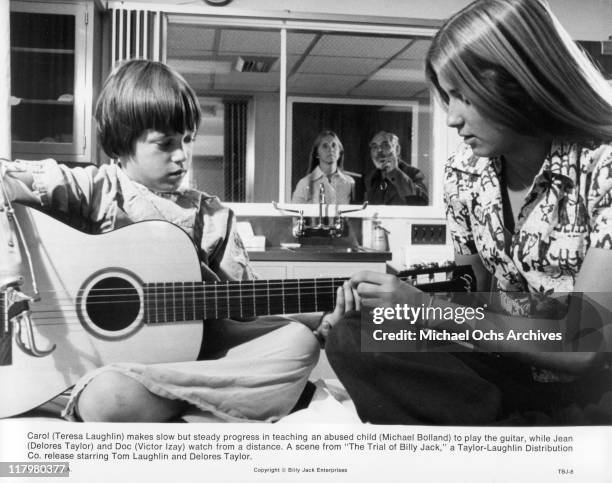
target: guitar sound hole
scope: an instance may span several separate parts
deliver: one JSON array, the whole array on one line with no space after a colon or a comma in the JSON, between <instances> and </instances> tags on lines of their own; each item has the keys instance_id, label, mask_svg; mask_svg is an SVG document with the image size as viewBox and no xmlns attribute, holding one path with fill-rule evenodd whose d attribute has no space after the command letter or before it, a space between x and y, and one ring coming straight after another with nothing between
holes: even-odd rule
<instances>
[{"instance_id":1,"label":"guitar sound hole","mask_svg":"<svg viewBox=\"0 0 612 483\"><path fill-rule=\"evenodd\" d=\"M119 331L124 329L130 325L136 318L140 309L140 299L137 291L129 281L118 277L109 277L94 284L88 294L86 302L86 311L91 321L97 326L107 331Z\"/></svg>"}]
</instances>

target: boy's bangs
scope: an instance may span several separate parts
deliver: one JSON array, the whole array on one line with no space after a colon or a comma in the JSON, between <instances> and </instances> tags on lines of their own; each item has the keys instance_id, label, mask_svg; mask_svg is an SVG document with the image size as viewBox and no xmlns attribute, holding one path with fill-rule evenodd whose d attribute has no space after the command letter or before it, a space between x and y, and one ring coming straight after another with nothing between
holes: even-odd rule
<instances>
[{"instance_id":1,"label":"boy's bangs","mask_svg":"<svg viewBox=\"0 0 612 483\"><path fill-rule=\"evenodd\" d=\"M140 120L142 124L142 130L153 127L156 131L183 133L187 131L196 131L200 122L199 107L196 100L188 91L181 86L175 84L159 89L153 88L150 94L141 99L141 104L136 110L140 115Z\"/></svg>"},{"instance_id":2,"label":"boy's bangs","mask_svg":"<svg viewBox=\"0 0 612 483\"><path fill-rule=\"evenodd\" d=\"M106 81L96 106L95 115L100 143L106 154L112 158L118 158L133 153L134 143L146 131L152 129L164 133L184 133L188 131L196 132L200 124L201 114L197 96L181 76L161 63L141 60L132 60L119 65Z\"/></svg>"}]
</instances>

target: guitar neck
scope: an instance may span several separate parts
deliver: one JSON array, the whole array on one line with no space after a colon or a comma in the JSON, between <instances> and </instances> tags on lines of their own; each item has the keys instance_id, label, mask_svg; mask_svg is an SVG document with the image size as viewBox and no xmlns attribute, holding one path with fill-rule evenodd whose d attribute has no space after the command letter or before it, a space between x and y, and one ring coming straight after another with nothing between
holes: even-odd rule
<instances>
[{"instance_id":1,"label":"guitar neck","mask_svg":"<svg viewBox=\"0 0 612 483\"><path fill-rule=\"evenodd\" d=\"M144 285L145 305L145 320L149 323L163 323L186 320L233 318L242 319L265 315L326 311L333 310L336 291L344 282L345 278L318 278L312 279L261 280L199 283L154 283Z\"/></svg>"},{"instance_id":2,"label":"guitar neck","mask_svg":"<svg viewBox=\"0 0 612 483\"><path fill-rule=\"evenodd\" d=\"M266 315L331 311L334 307L337 289L345 282L346 278L318 278L312 279L260 280L216 282L197 282L153 283L144 285L145 321L150 324L165 323L176 321L228 318L243 319ZM423 291L434 292L468 291L473 289L474 278L470 267L456 267L452 269L452 276L446 281L433 281L434 270L409 272L399 278L412 283ZM421 279L426 274L426 281Z\"/></svg>"}]
</instances>

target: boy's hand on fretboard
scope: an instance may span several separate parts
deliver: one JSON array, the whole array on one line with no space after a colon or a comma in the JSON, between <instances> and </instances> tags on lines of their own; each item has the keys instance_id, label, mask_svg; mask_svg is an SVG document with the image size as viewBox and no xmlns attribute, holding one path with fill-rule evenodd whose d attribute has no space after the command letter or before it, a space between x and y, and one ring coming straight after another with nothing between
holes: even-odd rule
<instances>
[{"instance_id":1,"label":"boy's hand on fretboard","mask_svg":"<svg viewBox=\"0 0 612 483\"><path fill-rule=\"evenodd\" d=\"M416 295L422 294L422 292L411 284L402 281L393 275L369 271L363 271L357 273L351 277L350 283L357 292L361 300L361 304L365 307L393 307L399 304L403 304L407 303Z\"/></svg>"}]
</instances>

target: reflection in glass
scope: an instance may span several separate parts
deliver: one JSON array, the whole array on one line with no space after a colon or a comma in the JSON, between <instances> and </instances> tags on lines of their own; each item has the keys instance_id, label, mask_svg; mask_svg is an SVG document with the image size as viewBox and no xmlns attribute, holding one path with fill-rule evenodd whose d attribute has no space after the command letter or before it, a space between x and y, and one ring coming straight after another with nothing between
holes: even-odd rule
<instances>
[{"instance_id":1,"label":"reflection in glass","mask_svg":"<svg viewBox=\"0 0 612 483\"><path fill-rule=\"evenodd\" d=\"M170 21L167 36L167 63L181 73L198 94L204 116L196 141L193 158L192 186L218 195L225 201L270 201L270 193L278 193L278 178L269 174L278 170L279 108L279 82L280 31L229 26L186 24Z\"/></svg>"},{"instance_id":2,"label":"reflection in glass","mask_svg":"<svg viewBox=\"0 0 612 483\"><path fill-rule=\"evenodd\" d=\"M402 173L410 177L412 184L419 185L407 197L391 193L386 196L374 196L370 193L370 202L376 204L428 204L427 194L432 174L431 164L432 136L431 101L424 74L424 57L430 43L428 39L402 36L367 35L348 33L290 31L287 36L288 68L287 90L288 96L287 164L285 186L285 201L290 200L300 180L309 173L309 155L312 142L319 132L328 129L335 132L344 145L344 171L355 180L355 193L351 202L360 203L366 199L366 180L377 182L377 169L371 156L370 144L375 134L383 130L395 134L400 152ZM379 181L378 187L385 186Z\"/></svg>"},{"instance_id":3,"label":"reflection in glass","mask_svg":"<svg viewBox=\"0 0 612 483\"><path fill-rule=\"evenodd\" d=\"M344 172L355 180L355 191L351 201L355 203L362 203L366 197L365 177L375 168L371 160L369 146L372 135L380 130L381 125L398 133L410 142L405 160L409 165L417 154L417 146L412 134L416 127L418 116L416 103L388 104L384 101L366 101L356 100L340 103L323 98L293 98L289 104L292 122L292 127L288 134L291 136L292 144L292 186L296 186L297 180L304 175L309 164L308 156L311 141L318 133L314 130L321 126L332 126L334 130L343 141L344 149Z\"/></svg>"},{"instance_id":4,"label":"reflection in glass","mask_svg":"<svg viewBox=\"0 0 612 483\"><path fill-rule=\"evenodd\" d=\"M310 150L308 174L300 179L292 196L292 203L312 203L349 204L354 199L355 189L355 179L343 170L344 148L338 136L332 131L325 130L317 135Z\"/></svg>"},{"instance_id":5,"label":"reflection in glass","mask_svg":"<svg viewBox=\"0 0 612 483\"><path fill-rule=\"evenodd\" d=\"M370 155L373 166L364 178L365 198L369 203L379 205L428 205L428 195L427 188L424 182L424 176L420 170L405 162L402 158L401 146L397 135L391 132L380 131L374 135L369 145Z\"/></svg>"},{"instance_id":6,"label":"reflection in glass","mask_svg":"<svg viewBox=\"0 0 612 483\"><path fill-rule=\"evenodd\" d=\"M398 135L402 160L422 173L426 188L432 192L432 105L424 74L424 58L430 42L427 37L288 29L286 74L287 110L285 166L279 166L281 135L281 85L280 72L281 32L279 28L206 23L206 17L185 24L184 16L169 20L166 39L168 63L182 74L198 93L205 113L195 148L193 181L196 187L213 192L228 201L246 201L267 203L276 199L281 185L285 188L280 202L289 203L299 181L311 172L309 156L314 140L325 129L336 133L344 148L342 172L353 179L355 188L350 201L356 205L366 198L365 179L374 168L369 145L374 135L382 130ZM278 174L285 171L282 181Z\"/></svg>"}]
</instances>

